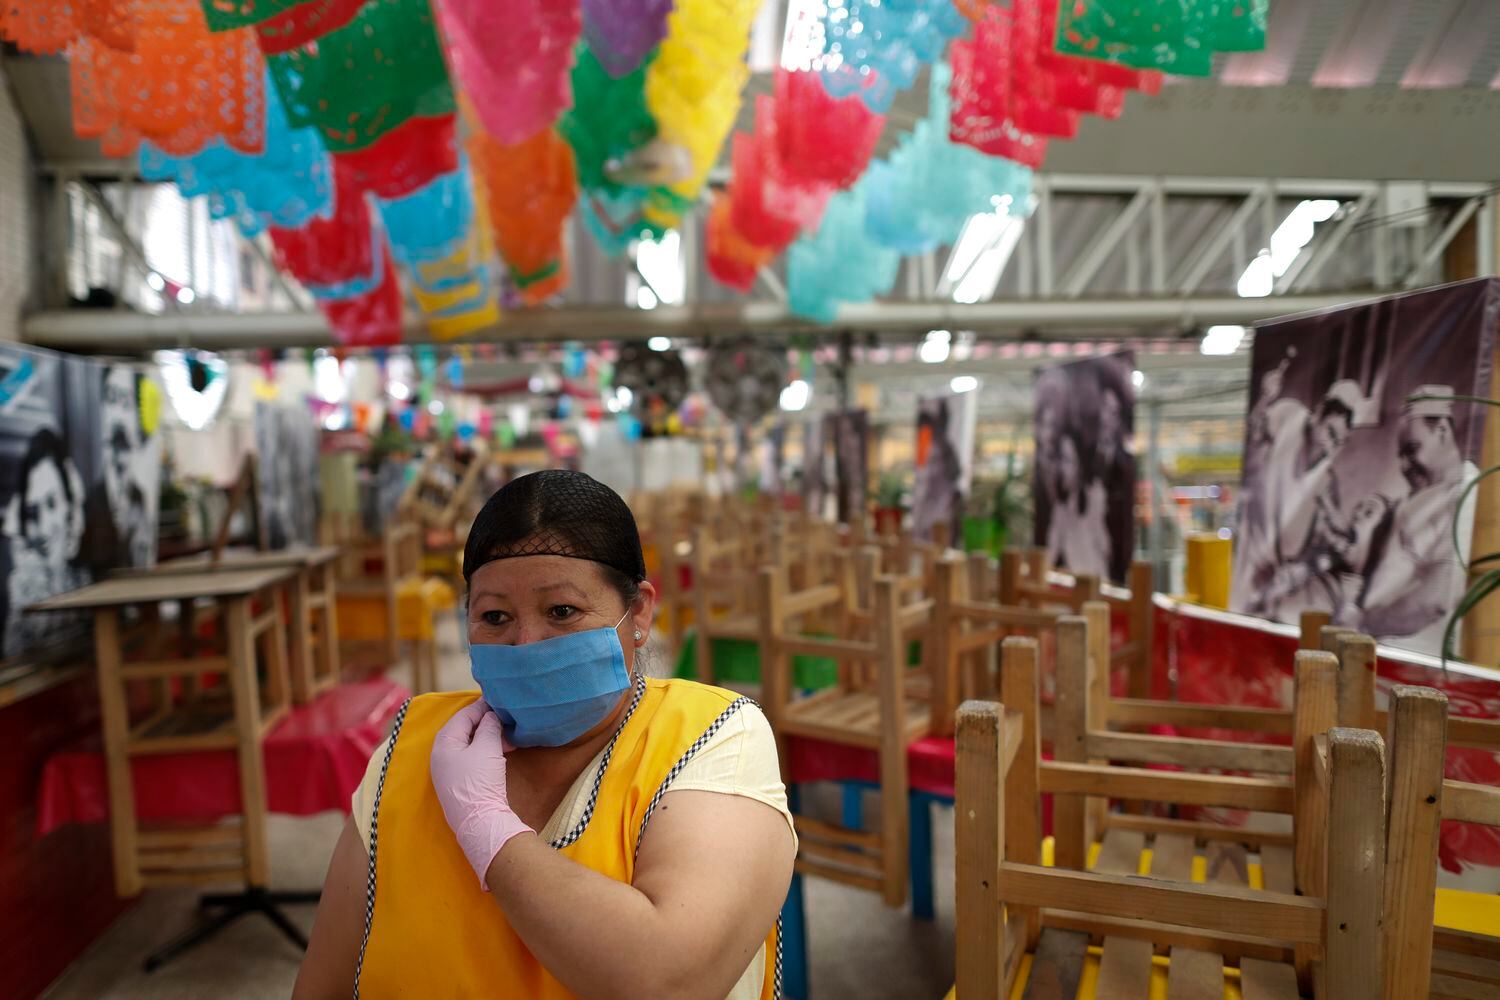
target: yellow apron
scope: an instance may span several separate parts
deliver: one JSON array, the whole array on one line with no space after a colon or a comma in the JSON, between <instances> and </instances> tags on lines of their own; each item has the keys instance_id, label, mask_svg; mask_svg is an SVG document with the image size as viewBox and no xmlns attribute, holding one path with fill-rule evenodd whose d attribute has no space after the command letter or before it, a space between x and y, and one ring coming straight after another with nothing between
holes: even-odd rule
<instances>
[{"instance_id":1,"label":"yellow apron","mask_svg":"<svg viewBox=\"0 0 1500 1000\"><path fill-rule=\"evenodd\" d=\"M356 976L355 996L445 998L489 996L563 1000L573 995L536 959L510 927L500 906L477 887L473 872L445 820L430 779L429 758L435 733L458 711L475 700L473 691L422 695L409 701L398 714L376 797L371 827L365 937ZM589 805L579 824L552 844L563 856L620 882L632 883L637 848L655 806L685 764L747 700L725 690L680 680L638 680L627 718L605 752ZM767 938L763 1000L780 998L780 941L775 928Z\"/></svg>"}]
</instances>

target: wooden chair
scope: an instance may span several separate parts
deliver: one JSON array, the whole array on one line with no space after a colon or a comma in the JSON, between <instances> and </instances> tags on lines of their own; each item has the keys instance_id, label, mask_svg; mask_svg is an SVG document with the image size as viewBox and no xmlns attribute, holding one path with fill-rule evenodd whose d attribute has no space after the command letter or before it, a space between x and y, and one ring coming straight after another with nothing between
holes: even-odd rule
<instances>
[{"instance_id":1,"label":"wooden chair","mask_svg":"<svg viewBox=\"0 0 1500 1000\"><path fill-rule=\"evenodd\" d=\"M1322 719L1299 717L1300 745L1316 772L1295 790L1288 777L1246 778L1141 769L1066 759L1043 763L1039 753L1035 641L1013 636L1003 650L1004 703L967 702L959 709L956 829L958 931L957 994L967 1000L1007 997L1028 952L1035 952L1029 971L1031 995L1074 996L1091 940L1102 940L1097 997L1147 997L1157 948L1169 952L1169 997L1223 997L1227 962L1236 963L1246 997L1300 997L1298 969L1330 1000L1370 996L1371 958L1380 955L1385 842L1383 828L1385 775L1382 740L1372 731L1317 728ZM1080 839L1058 826L1055 868L1041 866L1040 806L1039 793L1053 792L1055 806L1072 797L1105 794L1135 799L1296 813L1304 837L1328 842L1326 878L1298 894L1284 853L1272 864L1261 845L1266 890L1245 886L1240 861L1215 850L1222 841L1209 839L1202 848L1181 830L1154 831L1148 876L1141 877L1145 832L1114 829L1107 833L1092 871L1084 870ZM1058 627L1078 658L1087 647L1086 624L1067 618ZM1332 689L1327 661L1313 661L1305 674ZM1198 852L1211 877L1208 885L1189 882Z\"/></svg>"},{"instance_id":2,"label":"wooden chair","mask_svg":"<svg viewBox=\"0 0 1500 1000\"><path fill-rule=\"evenodd\" d=\"M691 594L696 634L695 656L696 680L705 683L714 683L713 642L718 639L759 642L761 634L756 602L758 594L752 583L756 569L745 537L725 536L708 527L699 527L693 543L693 582Z\"/></svg>"},{"instance_id":3,"label":"wooden chair","mask_svg":"<svg viewBox=\"0 0 1500 1000\"><path fill-rule=\"evenodd\" d=\"M932 673L933 735L952 737L957 706L966 699L994 697L997 691L994 652L1006 635L1035 634L1053 630L1062 612L1015 605L1005 605L996 598L1005 588L992 589L989 585L994 576L986 556L978 552L966 558L950 553L934 564L933 609L929 633L932 650L924 657Z\"/></svg>"},{"instance_id":4,"label":"wooden chair","mask_svg":"<svg viewBox=\"0 0 1500 1000\"><path fill-rule=\"evenodd\" d=\"M421 568L422 551L419 525L407 520L388 529L378 542L351 546L345 556L345 572L352 575L340 580L338 592L338 619L342 627L341 638L352 655L345 659L369 661L371 648L377 649L383 666L393 666L401 661L403 642L411 642L413 683L418 694L436 689L436 645L430 610L426 607ZM403 616L403 602L421 604L421 608L408 607Z\"/></svg>"},{"instance_id":5,"label":"wooden chair","mask_svg":"<svg viewBox=\"0 0 1500 1000\"><path fill-rule=\"evenodd\" d=\"M1386 850L1385 925L1388 937L1384 968L1384 1000L1423 996L1463 998L1500 996L1500 937L1470 934L1434 927L1438 849L1442 820L1456 820L1500 827L1500 788L1444 778L1445 748L1458 720L1448 716L1447 696L1433 688L1398 685L1391 689L1388 736L1391 772ZM1492 750L1500 750L1500 722L1463 719L1462 736L1472 745L1484 740ZM1491 929L1500 936L1499 924Z\"/></svg>"},{"instance_id":6,"label":"wooden chair","mask_svg":"<svg viewBox=\"0 0 1500 1000\"><path fill-rule=\"evenodd\" d=\"M1001 591L999 597L1001 604L1042 609L1050 608L1078 613L1085 602L1102 599L1101 584L1098 577L1090 574L1072 574L1072 586L1064 586L1060 581L1054 582L1047 564L1045 549L1030 548L1025 550L1007 549L1001 553Z\"/></svg>"},{"instance_id":7,"label":"wooden chair","mask_svg":"<svg viewBox=\"0 0 1500 1000\"><path fill-rule=\"evenodd\" d=\"M928 607L901 607L897 580L888 576L876 577L871 586L873 609L867 638L813 638L803 634L798 620L821 609L834 608L846 601L846 587L831 583L796 592L788 591L783 567L767 566L759 572L761 657L763 677L763 704L779 740L804 739L874 750L879 760L881 821L879 833L852 830L800 816L797 822L801 844L796 870L879 892L888 906L900 906L906 899L908 872L908 746L930 730L930 707L907 693L904 629L913 617L927 615ZM839 684L802 698L793 698L790 657L799 653L829 658L839 662ZM863 664L874 664L874 688L859 685Z\"/></svg>"}]
</instances>

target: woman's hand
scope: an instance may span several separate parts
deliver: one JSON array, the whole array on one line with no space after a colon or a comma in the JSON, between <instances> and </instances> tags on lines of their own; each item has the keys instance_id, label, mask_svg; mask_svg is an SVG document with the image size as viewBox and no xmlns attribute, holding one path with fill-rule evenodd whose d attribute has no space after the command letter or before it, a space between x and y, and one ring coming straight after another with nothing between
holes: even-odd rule
<instances>
[{"instance_id":1,"label":"woman's hand","mask_svg":"<svg viewBox=\"0 0 1500 1000\"><path fill-rule=\"evenodd\" d=\"M434 787L446 819L484 890L488 868L505 843L518 834L534 832L513 812L508 802L503 736L500 721L481 698L456 714L435 736L430 759L430 771Z\"/></svg>"}]
</instances>

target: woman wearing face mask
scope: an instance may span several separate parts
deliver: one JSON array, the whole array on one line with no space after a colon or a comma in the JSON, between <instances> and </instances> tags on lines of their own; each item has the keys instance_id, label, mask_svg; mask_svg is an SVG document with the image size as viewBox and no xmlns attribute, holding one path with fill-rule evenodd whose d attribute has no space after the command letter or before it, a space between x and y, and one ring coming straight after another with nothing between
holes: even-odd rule
<instances>
[{"instance_id":1,"label":"woman wearing face mask","mask_svg":"<svg viewBox=\"0 0 1500 1000\"><path fill-rule=\"evenodd\" d=\"M552 470L519 478L494 494L473 523L465 551L471 667L481 691L418 696L399 714L391 739L374 756L331 864L295 997L472 996L543 998L772 998L780 993L775 921L789 884L796 847L770 730L758 707L732 693L690 682L647 680L637 666L655 606L633 517L619 496L584 474Z\"/></svg>"}]
</instances>

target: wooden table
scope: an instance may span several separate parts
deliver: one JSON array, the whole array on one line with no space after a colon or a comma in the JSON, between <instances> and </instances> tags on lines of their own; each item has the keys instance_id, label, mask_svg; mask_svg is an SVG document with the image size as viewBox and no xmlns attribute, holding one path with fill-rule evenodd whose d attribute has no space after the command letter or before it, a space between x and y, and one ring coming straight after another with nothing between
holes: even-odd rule
<instances>
[{"instance_id":1,"label":"wooden table","mask_svg":"<svg viewBox=\"0 0 1500 1000\"><path fill-rule=\"evenodd\" d=\"M268 861L265 839L266 796L261 741L265 733L288 709L286 646L278 596L301 575L296 564L198 572L163 572L112 578L33 604L27 611L88 610L94 614L94 637L111 812L111 832L117 891L125 897L147 886L242 881L254 889L266 886ZM136 755L226 749L237 751L243 825L146 831L138 828L129 760ZM184 620L192 622L196 601L211 601L225 621L223 655L195 657L195 644L182 649L180 657L164 653L163 631L152 621L162 603L177 602ZM154 682L157 703L148 716L132 725L126 683L141 680ZM170 685L173 678L197 679L210 673L227 677L228 698L223 685L200 691L197 684L184 684L180 698ZM121 629L122 610L133 605L147 610L144 627ZM126 661L126 644L144 632L143 654ZM265 663L264 683L257 677L257 645Z\"/></svg>"},{"instance_id":2,"label":"wooden table","mask_svg":"<svg viewBox=\"0 0 1500 1000\"><path fill-rule=\"evenodd\" d=\"M343 550L333 545L268 551L229 548L216 560L209 551L163 562L152 567L116 570L115 578L125 578L294 567L297 573L288 589L292 698L298 704L307 704L320 692L337 684L340 678L339 641L336 592L337 564Z\"/></svg>"}]
</instances>

